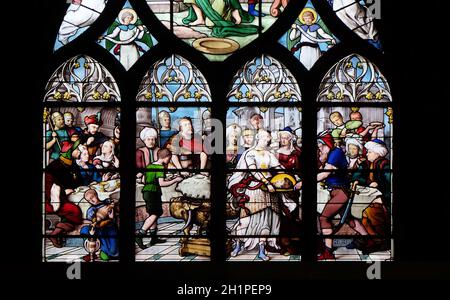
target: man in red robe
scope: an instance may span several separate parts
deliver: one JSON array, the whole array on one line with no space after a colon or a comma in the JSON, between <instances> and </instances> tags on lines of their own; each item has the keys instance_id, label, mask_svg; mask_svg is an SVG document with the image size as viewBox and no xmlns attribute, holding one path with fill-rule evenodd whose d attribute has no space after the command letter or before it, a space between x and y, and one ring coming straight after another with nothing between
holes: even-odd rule
<instances>
[{"instance_id":1,"label":"man in red robe","mask_svg":"<svg viewBox=\"0 0 450 300\"><path fill-rule=\"evenodd\" d=\"M172 164L178 169L205 169L207 164L207 155L204 150L203 145L203 139L199 136L195 136L193 131L192 120L188 117L184 117L179 120L179 133L171 137L167 143L167 147L172 153Z\"/></svg>"}]
</instances>

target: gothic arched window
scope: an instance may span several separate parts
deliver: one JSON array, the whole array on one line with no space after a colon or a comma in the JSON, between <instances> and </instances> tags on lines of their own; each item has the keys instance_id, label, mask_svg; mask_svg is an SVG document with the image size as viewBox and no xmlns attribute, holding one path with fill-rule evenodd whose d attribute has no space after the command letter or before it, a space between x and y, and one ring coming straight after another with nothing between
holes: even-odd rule
<instances>
[{"instance_id":1,"label":"gothic arched window","mask_svg":"<svg viewBox=\"0 0 450 300\"><path fill-rule=\"evenodd\" d=\"M211 180L210 175L211 159L204 143L210 134L211 104L212 100L209 86L203 74L186 59L178 55L173 54L154 63L142 80L136 99L138 103L136 114L136 166L137 170L136 199L136 261L160 261L207 260L211 256L209 222L211 218ZM168 250L155 252L161 245Z\"/></svg>"},{"instance_id":2,"label":"gothic arched window","mask_svg":"<svg viewBox=\"0 0 450 300\"><path fill-rule=\"evenodd\" d=\"M337 260L350 260L369 259L390 260L392 256L391 240L392 188L392 160L393 118L392 97L388 83L377 67L365 58L357 54L352 54L342 59L329 70L322 81L318 95L317 133L319 177L323 179L317 186L317 210L320 215L319 220L320 228L319 232L320 238L325 238L325 247L338 248L334 255ZM331 255L323 258L333 259Z\"/></svg>"},{"instance_id":3,"label":"gothic arched window","mask_svg":"<svg viewBox=\"0 0 450 300\"><path fill-rule=\"evenodd\" d=\"M42 206L43 261L119 261L128 267L137 262L194 261L226 262L253 261L290 261L289 266L322 260L368 261L393 259L393 199L396 187L391 183L394 169L393 112L398 112L389 84L391 77L381 45L383 40L377 29L380 22L372 12L370 1L306 0L300 1L277 0L73 0L67 5L49 5L50 15L61 15L61 24L48 29L57 36L49 50L42 106L43 115L42 150L43 171Z\"/></svg>"}]
</instances>

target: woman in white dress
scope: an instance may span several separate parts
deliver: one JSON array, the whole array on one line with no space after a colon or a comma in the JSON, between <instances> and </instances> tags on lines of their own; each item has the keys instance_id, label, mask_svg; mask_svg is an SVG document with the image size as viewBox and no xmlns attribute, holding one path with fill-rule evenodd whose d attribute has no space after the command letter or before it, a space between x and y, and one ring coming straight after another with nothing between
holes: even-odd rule
<instances>
[{"instance_id":1,"label":"woman in white dress","mask_svg":"<svg viewBox=\"0 0 450 300\"><path fill-rule=\"evenodd\" d=\"M253 236L259 236L270 235L275 236L279 234L280 224L280 220L279 215L280 211L278 195L274 193L275 189L269 181L272 176L270 172L260 171L238 172L234 173L228 180L229 200L231 202L240 209L240 217L231 229L231 235L242 236L248 235ZM237 165L236 169L263 169L282 168L279 162L273 153L266 148L270 141L272 136L266 131L260 130L256 136L256 145L243 153ZM266 244L274 248L279 249L279 247L276 243L276 237L238 237L234 240L235 245L231 255L233 257L241 254L244 250L249 251L259 245L258 257L266 262L270 259L265 250Z\"/></svg>"},{"instance_id":2,"label":"woman in white dress","mask_svg":"<svg viewBox=\"0 0 450 300\"><path fill-rule=\"evenodd\" d=\"M136 12L132 9L126 8L119 13L119 20L120 24L109 34L99 39L103 38L117 45L114 52L119 54L119 60L126 70L129 70L134 63L140 58L140 54L139 47L136 43L136 41L142 39L145 33L144 27L141 25L136 26L137 16Z\"/></svg>"}]
</instances>

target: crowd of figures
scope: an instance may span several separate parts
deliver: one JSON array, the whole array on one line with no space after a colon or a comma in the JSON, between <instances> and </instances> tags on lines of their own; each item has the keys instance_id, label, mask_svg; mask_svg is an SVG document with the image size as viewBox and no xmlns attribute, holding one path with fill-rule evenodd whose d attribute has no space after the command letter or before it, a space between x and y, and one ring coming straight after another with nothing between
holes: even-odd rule
<instances>
[{"instance_id":1,"label":"crowd of figures","mask_svg":"<svg viewBox=\"0 0 450 300\"><path fill-rule=\"evenodd\" d=\"M268 252L280 253L286 255L300 253L301 217L299 213L302 183L300 175L301 135L294 134L300 130L293 130L289 127L272 132L265 129L263 116L255 114L250 117L249 127L242 129L238 124L232 124L227 127L227 165L237 171L228 176L227 184L228 192L228 201L239 215L234 225L228 231L233 238L234 246L230 255L233 257L258 247L258 257L265 261L269 260ZM336 111L331 113L329 117L332 127L319 134L317 140L319 174L317 178L320 187L329 194L324 209L318 212L318 227L325 238L319 248L318 259L334 259L333 240L325 236L337 234L343 224L347 224L359 235L388 235L390 231L389 213L391 192L390 163L387 157L389 149L383 140L385 124L376 120L364 126L363 117L359 111L352 111L349 116L349 120L345 122L342 114ZM364 211L364 216L354 216L349 212L357 189L363 187L379 190ZM350 246L368 253L390 249L387 240L381 237L370 239L361 239L355 238Z\"/></svg>"},{"instance_id":2,"label":"crowd of figures","mask_svg":"<svg viewBox=\"0 0 450 300\"><path fill-rule=\"evenodd\" d=\"M316 180L329 192L329 199L318 218L320 232L325 236L335 234L343 224L347 224L361 236L376 235L378 238L354 239L349 248L354 247L365 253L380 251L389 249L389 239L383 238L389 235L390 229L391 185L390 162L388 158L389 150L387 143L383 141L385 124L381 121L370 122L366 128L363 124L363 115L358 111L352 111L349 116L349 120L345 123L341 112L332 112L329 118L334 127L320 133L317 140L318 148L318 163L319 173ZM350 213L352 202L358 191L358 186L374 189L378 191L361 216L354 216ZM319 246L319 259L334 259L333 248L333 240L326 237L324 243ZM339 223L334 222L339 214L340 218Z\"/></svg>"},{"instance_id":3,"label":"crowd of figures","mask_svg":"<svg viewBox=\"0 0 450 300\"><path fill-rule=\"evenodd\" d=\"M234 237L234 248L230 254L233 257L256 248L258 249L258 257L265 261L269 260L268 251L286 254L300 254L299 238L301 225L300 214L300 201L302 182L298 172L300 171L301 143L301 129L293 129L288 126L282 129L272 131L268 130L262 115L257 112L250 116L248 124L243 128L237 124L229 124L226 131L226 159L228 168L237 170L227 177L228 201L229 205L238 212L238 217L234 225L229 228L229 235Z\"/></svg>"},{"instance_id":4,"label":"crowd of figures","mask_svg":"<svg viewBox=\"0 0 450 300\"><path fill-rule=\"evenodd\" d=\"M301 129L288 127L270 131L262 114L254 112L245 126L232 123L226 127L227 197L227 208L234 212L227 216L234 224L227 229L234 243L230 256L234 257L257 248L259 259L266 261L270 259L269 252L287 255L300 254L302 226L301 215L301 160L302 146ZM101 243L100 259L107 260L118 257L117 240L117 206L114 199L98 195L112 190L95 188L119 179L120 128L118 112L111 130L102 130L102 113L74 117L73 112L46 112L48 121L45 139L48 163L45 169L45 214L59 216L58 222L47 222L48 237L55 247L62 247L67 234L77 231L86 239L96 237ZM335 111L330 113L327 122L332 125L317 136L318 186L329 195L323 209L318 212L318 227L325 240L319 247L319 259L334 259L333 237L345 223L358 235L378 235L373 239L355 238L349 247L354 247L366 253L390 249L386 238L379 237L390 233L391 177L390 173L389 148L385 141L385 121L364 122L362 112L353 109L345 122L342 113ZM143 184L142 195L148 215L136 233L136 243L141 249L166 242L157 235L158 219L163 215L162 198L162 188L175 185L197 174L209 178L210 159L204 143L210 134L207 119L203 119L202 130L195 132L191 117L182 117L172 126L171 114L163 109L158 115L158 126L143 126L138 133L140 146L136 150L137 184ZM358 191L358 187L365 187L378 191L361 216L350 213L353 200ZM89 206L85 213L71 197L81 191ZM142 240L147 234L151 237L150 244L145 245ZM75 119L83 119L84 128L75 124ZM92 260L92 255L86 255L85 260ZM209 115L207 109L202 115Z\"/></svg>"},{"instance_id":5,"label":"crowd of figures","mask_svg":"<svg viewBox=\"0 0 450 300\"><path fill-rule=\"evenodd\" d=\"M145 249L158 243L165 243L166 240L158 236L158 220L164 213L162 205L163 189L178 184L183 181L187 183L192 179L201 181L208 191L197 192L195 196L200 197L199 193L209 194L209 169L211 164L204 142L208 135L208 129L204 126L203 132L195 132L192 119L187 116L175 120L173 130L171 114L164 109L157 113L158 120L157 125L145 126L140 130L138 143L143 145L136 149L136 165L138 172L136 179L137 184L143 184L142 197L145 202L145 207L148 214L140 228L136 230L136 243L140 249ZM208 122L209 110L203 111L204 125ZM192 184L191 189L192 195L185 201L194 201L193 196L196 186ZM143 241L144 236L150 236L150 243L146 245ZM201 200L208 200L209 197L203 196ZM195 170L201 170L200 174L191 171Z\"/></svg>"}]
</instances>

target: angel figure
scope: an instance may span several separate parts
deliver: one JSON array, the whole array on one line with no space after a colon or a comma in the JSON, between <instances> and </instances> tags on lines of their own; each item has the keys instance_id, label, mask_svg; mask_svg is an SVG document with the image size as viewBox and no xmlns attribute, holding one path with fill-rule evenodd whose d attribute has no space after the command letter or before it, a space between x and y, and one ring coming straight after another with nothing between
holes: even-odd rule
<instances>
[{"instance_id":1,"label":"angel figure","mask_svg":"<svg viewBox=\"0 0 450 300\"><path fill-rule=\"evenodd\" d=\"M322 51L319 44L326 43L329 48L336 44L336 41L332 34L321 19L319 21L316 11L311 8L305 8L301 13L297 21L292 26L287 38L287 45L293 54L299 50L299 61L309 70L322 55Z\"/></svg>"},{"instance_id":2,"label":"angel figure","mask_svg":"<svg viewBox=\"0 0 450 300\"><path fill-rule=\"evenodd\" d=\"M374 21L374 17L371 13L369 9L369 4L373 2L366 1L344 0L328 0L333 9L342 22L359 36L364 39L368 40L368 42L378 49L382 49L381 43L378 36L378 32L373 21Z\"/></svg>"},{"instance_id":3,"label":"angel figure","mask_svg":"<svg viewBox=\"0 0 450 300\"><path fill-rule=\"evenodd\" d=\"M136 12L130 8L124 8L119 14L118 18L109 28L106 35L100 37L100 40L105 39L105 46L108 51L112 50L115 55L119 56L119 60L126 70L129 70L134 63L140 58L141 52L143 53L146 51L136 42L141 42L151 48L153 44L151 37L146 28L138 18Z\"/></svg>"}]
</instances>

